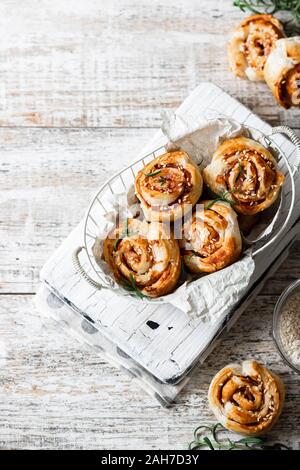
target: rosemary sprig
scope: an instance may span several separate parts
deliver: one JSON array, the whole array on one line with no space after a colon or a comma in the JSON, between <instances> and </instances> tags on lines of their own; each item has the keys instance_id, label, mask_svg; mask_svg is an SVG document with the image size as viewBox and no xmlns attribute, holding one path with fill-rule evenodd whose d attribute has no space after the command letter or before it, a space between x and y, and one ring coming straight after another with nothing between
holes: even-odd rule
<instances>
[{"instance_id":1,"label":"rosemary sprig","mask_svg":"<svg viewBox=\"0 0 300 470\"><path fill-rule=\"evenodd\" d=\"M224 193L220 195L216 198L211 201L207 204L205 205L204 209L210 209L216 202L223 201L228 203L232 205L236 204L236 202L231 200L227 199L227 195L232 193L232 191L225 191Z\"/></svg>"},{"instance_id":2,"label":"rosemary sprig","mask_svg":"<svg viewBox=\"0 0 300 470\"><path fill-rule=\"evenodd\" d=\"M122 231L118 238L116 240L114 244L113 250L116 251L122 239L129 236L129 228L128 219L126 219L124 224L122 228Z\"/></svg>"},{"instance_id":3,"label":"rosemary sprig","mask_svg":"<svg viewBox=\"0 0 300 470\"><path fill-rule=\"evenodd\" d=\"M136 285L136 282L134 277L132 273L130 273L130 280L123 279L122 282L124 289L132 293L132 295L134 295L139 298L142 299L146 297L139 289Z\"/></svg>"},{"instance_id":4,"label":"rosemary sprig","mask_svg":"<svg viewBox=\"0 0 300 470\"><path fill-rule=\"evenodd\" d=\"M261 3L262 2L255 1L239 0L235 0L233 3L233 5L239 8L244 12L247 11L247 10L257 14L261 12L255 7L259 7L259 3Z\"/></svg>"},{"instance_id":5,"label":"rosemary sprig","mask_svg":"<svg viewBox=\"0 0 300 470\"><path fill-rule=\"evenodd\" d=\"M249 11L252 13L257 14L265 13L273 15L276 13L289 13L291 20L285 23L292 28L292 32L299 32L300 10L300 0L234 0L233 5L239 8L244 12Z\"/></svg>"},{"instance_id":6,"label":"rosemary sprig","mask_svg":"<svg viewBox=\"0 0 300 470\"><path fill-rule=\"evenodd\" d=\"M144 173L144 175L148 177L152 177L155 176L161 172L161 169L159 169L155 171L150 173Z\"/></svg>"},{"instance_id":7,"label":"rosemary sprig","mask_svg":"<svg viewBox=\"0 0 300 470\"><path fill-rule=\"evenodd\" d=\"M227 436L220 440L220 433L228 432L220 422L216 424L211 426L205 425L201 425L196 428L194 432L194 439L188 446L189 450L197 450L205 448L212 450L264 450L268 449L277 450L289 450L289 447L280 443L268 444L264 438L252 437L246 437L233 441ZM210 435L202 437L201 434L204 431L208 431Z\"/></svg>"},{"instance_id":8,"label":"rosemary sprig","mask_svg":"<svg viewBox=\"0 0 300 470\"><path fill-rule=\"evenodd\" d=\"M295 20L299 20L300 16L300 0L234 0L234 6L238 7L244 12L248 10L254 13L258 14L264 12L272 15L278 12L288 12L293 16Z\"/></svg>"}]
</instances>

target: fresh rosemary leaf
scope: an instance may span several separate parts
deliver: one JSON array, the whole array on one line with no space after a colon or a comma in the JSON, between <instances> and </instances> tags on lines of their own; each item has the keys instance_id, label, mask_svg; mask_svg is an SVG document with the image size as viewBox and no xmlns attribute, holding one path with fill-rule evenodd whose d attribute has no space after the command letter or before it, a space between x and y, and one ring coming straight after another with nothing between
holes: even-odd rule
<instances>
[{"instance_id":1,"label":"fresh rosemary leaf","mask_svg":"<svg viewBox=\"0 0 300 470\"><path fill-rule=\"evenodd\" d=\"M220 195L215 199L211 201L203 207L206 209L206 210L211 208L216 202L223 201L228 203L232 205L236 204L236 202L228 199L225 197L229 194L231 194L231 192L229 191L225 191L224 193Z\"/></svg>"},{"instance_id":2,"label":"fresh rosemary leaf","mask_svg":"<svg viewBox=\"0 0 300 470\"><path fill-rule=\"evenodd\" d=\"M132 273L130 273L130 281L123 279L122 283L125 290L126 290L132 293L132 295L133 295L141 299L145 298L146 297L139 289L136 285L136 282L134 277Z\"/></svg>"},{"instance_id":3,"label":"fresh rosemary leaf","mask_svg":"<svg viewBox=\"0 0 300 470\"><path fill-rule=\"evenodd\" d=\"M194 431L194 437L197 442L197 439L198 441L197 436L199 432L199 431L204 429L205 430L211 431L211 427L207 425L201 425L197 427Z\"/></svg>"},{"instance_id":4,"label":"fresh rosemary leaf","mask_svg":"<svg viewBox=\"0 0 300 470\"><path fill-rule=\"evenodd\" d=\"M233 5L239 8L244 12L248 11L255 14L260 14L265 13L273 15L277 13L286 13L290 16L290 21L285 21L285 26L291 34L299 33L300 29L299 25L300 17L300 0L234 0Z\"/></svg>"},{"instance_id":5,"label":"fresh rosemary leaf","mask_svg":"<svg viewBox=\"0 0 300 470\"><path fill-rule=\"evenodd\" d=\"M211 201L207 204L204 207L205 210L207 210L211 208L215 203L220 201L223 200L219 197L220 198L217 198Z\"/></svg>"},{"instance_id":6,"label":"fresh rosemary leaf","mask_svg":"<svg viewBox=\"0 0 300 470\"><path fill-rule=\"evenodd\" d=\"M248 10L256 14L260 13L260 11L255 8L254 9L253 1L239 0L235 0L233 3L233 5L239 8L244 12ZM257 4L258 4L258 2L254 2Z\"/></svg>"},{"instance_id":7,"label":"fresh rosemary leaf","mask_svg":"<svg viewBox=\"0 0 300 470\"><path fill-rule=\"evenodd\" d=\"M205 425L201 425L196 428L194 432L194 440L189 445L189 449L192 450L200 449L205 447L211 450L263 450L267 449L280 450L288 450L289 447L280 443L270 444L266 443L265 439L256 437L247 437L234 441L228 437L228 432L220 422L211 426ZM202 436L200 431L208 431L209 436ZM224 435L224 439L220 440L218 435L221 431Z\"/></svg>"},{"instance_id":8,"label":"fresh rosemary leaf","mask_svg":"<svg viewBox=\"0 0 300 470\"><path fill-rule=\"evenodd\" d=\"M160 173L162 171L159 169L151 173L144 173L144 175L148 177L152 177Z\"/></svg>"},{"instance_id":9,"label":"fresh rosemary leaf","mask_svg":"<svg viewBox=\"0 0 300 470\"><path fill-rule=\"evenodd\" d=\"M128 219L126 219L123 225L121 234L120 235L116 240L114 244L113 250L116 251L122 239L129 236L129 223Z\"/></svg>"},{"instance_id":10,"label":"fresh rosemary leaf","mask_svg":"<svg viewBox=\"0 0 300 470\"><path fill-rule=\"evenodd\" d=\"M236 202L231 200L228 200L226 197L227 195L232 193L232 191L226 191L221 195L221 199L226 202L230 204L236 204Z\"/></svg>"},{"instance_id":11,"label":"fresh rosemary leaf","mask_svg":"<svg viewBox=\"0 0 300 470\"><path fill-rule=\"evenodd\" d=\"M235 441L235 444L241 443L242 444L262 444L264 442L262 438L252 437L246 437L248 438L243 438L237 441Z\"/></svg>"},{"instance_id":12,"label":"fresh rosemary leaf","mask_svg":"<svg viewBox=\"0 0 300 470\"><path fill-rule=\"evenodd\" d=\"M203 440L207 445L210 449L211 450L215 450L209 438L208 437L204 437Z\"/></svg>"},{"instance_id":13,"label":"fresh rosemary leaf","mask_svg":"<svg viewBox=\"0 0 300 470\"><path fill-rule=\"evenodd\" d=\"M213 429L211 429L214 440L219 444L220 444L220 442L218 438L217 432L219 428L223 430L225 430L224 426L220 423L216 423L212 428Z\"/></svg>"},{"instance_id":14,"label":"fresh rosemary leaf","mask_svg":"<svg viewBox=\"0 0 300 470\"><path fill-rule=\"evenodd\" d=\"M120 242L121 242L122 238L117 238L119 239L116 239L113 247L113 251L116 251L118 247Z\"/></svg>"},{"instance_id":15,"label":"fresh rosemary leaf","mask_svg":"<svg viewBox=\"0 0 300 470\"><path fill-rule=\"evenodd\" d=\"M136 288L136 282L134 277L132 273L130 273L130 279L131 285L134 287L132 288Z\"/></svg>"}]
</instances>

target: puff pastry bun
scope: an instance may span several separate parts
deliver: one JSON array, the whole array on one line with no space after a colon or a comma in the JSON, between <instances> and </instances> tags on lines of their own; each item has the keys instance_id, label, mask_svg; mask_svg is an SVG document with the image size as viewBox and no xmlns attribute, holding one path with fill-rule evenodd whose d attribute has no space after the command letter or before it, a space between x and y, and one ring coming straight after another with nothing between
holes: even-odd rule
<instances>
[{"instance_id":1,"label":"puff pastry bun","mask_svg":"<svg viewBox=\"0 0 300 470\"><path fill-rule=\"evenodd\" d=\"M264 73L265 80L272 91L279 104L286 108L289 108L293 106L300 107L300 36L296 37L286 38L277 41L276 46L269 56L265 66Z\"/></svg>"},{"instance_id":2,"label":"puff pastry bun","mask_svg":"<svg viewBox=\"0 0 300 470\"><path fill-rule=\"evenodd\" d=\"M217 419L223 426L232 431L249 436L255 436L269 431L279 417L283 406L285 395L284 385L276 375L260 364L252 360L246 360L241 365L237 364L231 364L223 368L213 379L210 385L208 394L209 404Z\"/></svg>"},{"instance_id":3,"label":"puff pastry bun","mask_svg":"<svg viewBox=\"0 0 300 470\"><path fill-rule=\"evenodd\" d=\"M242 21L236 29L228 45L228 53L229 63L232 70L239 78L247 78L253 81L260 80L264 80L264 69L267 58L274 46L277 40L285 36L282 24L275 18L271 15L263 14L257 14L249 17Z\"/></svg>"},{"instance_id":4,"label":"puff pastry bun","mask_svg":"<svg viewBox=\"0 0 300 470\"><path fill-rule=\"evenodd\" d=\"M193 215L191 220L186 222L183 228L183 237L180 241L184 263L191 272L195 273L199 273L203 272L210 273L221 269L236 261L240 256L242 248L242 242L236 214L227 202L220 201L216 202L210 201L203 201L201 208L197 206L197 210Z\"/></svg>"},{"instance_id":5,"label":"puff pastry bun","mask_svg":"<svg viewBox=\"0 0 300 470\"><path fill-rule=\"evenodd\" d=\"M145 217L149 221L173 221L182 217L185 212L195 205L202 193L203 183L201 174L197 166L190 158L186 152L180 151L173 151L165 154L153 160L138 172L135 183L135 191L137 196L140 201Z\"/></svg>"},{"instance_id":6,"label":"puff pastry bun","mask_svg":"<svg viewBox=\"0 0 300 470\"><path fill-rule=\"evenodd\" d=\"M179 246L177 241L169 234L165 230L162 224L155 222L149 224L145 221L142 222L135 219L128 219L123 224L113 230L108 236L104 242L103 253L105 260L111 268L117 281L125 287L133 284L144 295L151 297L157 297L168 294L175 288L179 279L181 270L181 262Z\"/></svg>"},{"instance_id":7,"label":"puff pastry bun","mask_svg":"<svg viewBox=\"0 0 300 470\"><path fill-rule=\"evenodd\" d=\"M228 140L221 144L213 156L211 163L204 169L203 176L206 183L212 191L219 195L226 194L226 199L232 201L234 210L245 215L253 215L266 209L274 203L278 196L280 188L284 181L284 175L278 171L277 163L272 154L259 143L251 139L243 137L240 137Z\"/></svg>"}]
</instances>

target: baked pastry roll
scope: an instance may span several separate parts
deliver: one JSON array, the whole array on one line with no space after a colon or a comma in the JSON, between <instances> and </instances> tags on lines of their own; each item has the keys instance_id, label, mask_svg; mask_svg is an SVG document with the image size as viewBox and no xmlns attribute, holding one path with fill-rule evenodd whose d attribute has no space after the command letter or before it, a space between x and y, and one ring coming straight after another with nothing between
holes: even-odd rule
<instances>
[{"instance_id":1,"label":"baked pastry roll","mask_svg":"<svg viewBox=\"0 0 300 470\"><path fill-rule=\"evenodd\" d=\"M180 218L195 205L202 193L203 186L203 182L201 174L197 166L184 151L174 151L165 154L153 160L138 172L135 183L135 191L140 202L146 219L150 221L173 221Z\"/></svg>"},{"instance_id":2,"label":"baked pastry roll","mask_svg":"<svg viewBox=\"0 0 300 470\"><path fill-rule=\"evenodd\" d=\"M184 263L191 272L196 273L204 272L209 273L219 270L229 265L239 259L242 249L242 242L239 228L237 220L237 215L227 202L220 201L203 201L201 211L197 204L197 210L193 215L191 220L186 222L183 228L183 237L180 241Z\"/></svg>"},{"instance_id":3,"label":"baked pastry roll","mask_svg":"<svg viewBox=\"0 0 300 470\"><path fill-rule=\"evenodd\" d=\"M275 18L271 15L265 14L257 14L246 18L239 25L234 32L228 46L228 56L231 69L239 78L246 78L252 81L264 80L264 75L263 73L267 57L275 45L277 40L285 36L282 24Z\"/></svg>"},{"instance_id":4,"label":"baked pastry roll","mask_svg":"<svg viewBox=\"0 0 300 470\"><path fill-rule=\"evenodd\" d=\"M176 286L180 276L181 268L180 252L178 243L171 235L167 233L162 224L155 222L149 224L145 221L142 222L135 219L128 219L123 223L114 229L108 236L104 242L103 251L104 258L112 270L115 278L125 289L134 290L139 294L151 297L157 297L165 295L172 291Z\"/></svg>"},{"instance_id":5,"label":"baked pastry roll","mask_svg":"<svg viewBox=\"0 0 300 470\"><path fill-rule=\"evenodd\" d=\"M275 47L269 56L265 66L264 74L265 80L272 91L279 104L286 108L289 108L293 106L300 107L300 36L294 37L281 39L277 42Z\"/></svg>"},{"instance_id":6,"label":"baked pastry roll","mask_svg":"<svg viewBox=\"0 0 300 470\"><path fill-rule=\"evenodd\" d=\"M213 192L219 195L223 195L226 199L231 201L233 209L244 215L253 215L266 209L274 203L278 196L281 187L285 179L283 174L278 171L276 160L270 152L259 143L251 139L242 137L232 139L228 140L221 144L213 156L210 164L204 169L203 176L205 182Z\"/></svg>"},{"instance_id":7,"label":"baked pastry roll","mask_svg":"<svg viewBox=\"0 0 300 470\"><path fill-rule=\"evenodd\" d=\"M282 410L285 396L285 388L279 377L257 362L252 360L246 360L241 365L237 364L229 364L216 374L210 385L208 394L209 404L218 421L225 427L231 431L250 436L258 435L266 432L270 430L277 420Z\"/></svg>"}]
</instances>

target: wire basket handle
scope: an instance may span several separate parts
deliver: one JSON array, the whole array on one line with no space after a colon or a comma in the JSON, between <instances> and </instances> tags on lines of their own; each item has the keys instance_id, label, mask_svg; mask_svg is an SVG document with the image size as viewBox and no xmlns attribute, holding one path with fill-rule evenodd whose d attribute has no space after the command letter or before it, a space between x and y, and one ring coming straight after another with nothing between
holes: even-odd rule
<instances>
[{"instance_id":1,"label":"wire basket handle","mask_svg":"<svg viewBox=\"0 0 300 470\"><path fill-rule=\"evenodd\" d=\"M84 249L85 251L85 247L80 246L74 250L72 257L72 260L73 266L76 272L84 278L86 282L87 282L93 287L100 290L107 287L97 282L89 276L81 264L79 257L80 252Z\"/></svg>"},{"instance_id":2,"label":"wire basket handle","mask_svg":"<svg viewBox=\"0 0 300 470\"><path fill-rule=\"evenodd\" d=\"M286 126L275 126L271 131L268 137L275 134L284 134L290 138L291 142L295 145L297 152L297 159L295 163L291 164L288 160L286 156L282 154L283 159L284 159L288 169L290 175L291 181L291 186L292 198L288 213L286 218L284 222L281 226L278 232L267 242L264 245L253 251L253 256L256 256L267 247L271 245L277 238L282 235L286 229L291 216L294 209L295 201L295 172L300 170L300 140L294 131L290 127Z\"/></svg>"},{"instance_id":3,"label":"wire basket handle","mask_svg":"<svg viewBox=\"0 0 300 470\"><path fill-rule=\"evenodd\" d=\"M283 126L277 126L273 128L272 127L271 135L277 134L279 133L288 136L291 141L295 146L297 151L297 161L293 164L294 168L298 171L300 170L300 139L296 134L293 129L287 126L281 125Z\"/></svg>"}]
</instances>

